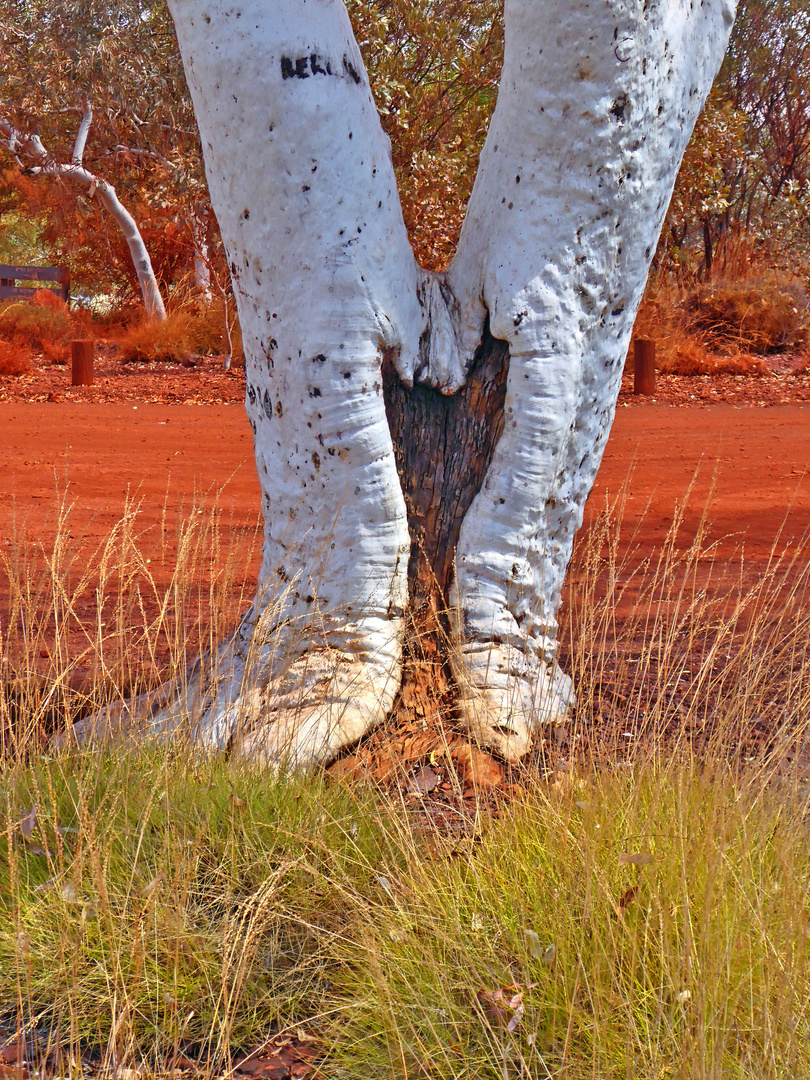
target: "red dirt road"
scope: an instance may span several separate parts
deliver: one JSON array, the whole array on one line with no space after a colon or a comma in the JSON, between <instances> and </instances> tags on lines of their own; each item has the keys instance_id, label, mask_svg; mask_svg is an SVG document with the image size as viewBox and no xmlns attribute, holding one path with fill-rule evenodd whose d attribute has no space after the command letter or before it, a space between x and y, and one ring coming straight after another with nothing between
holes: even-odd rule
<instances>
[{"instance_id":1,"label":"red dirt road","mask_svg":"<svg viewBox=\"0 0 810 1080\"><path fill-rule=\"evenodd\" d=\"M73 506L71 532L103 537L120 517L128 499L140 503L142 525L145 545L163 520L164 505L170 517L180 508L211 506L217 501L234 511L234 525L255 522L259 503L250 432L242 406L130 404L0 403L0 429L3 434L3 469L0 478L0 542L8 542L16 523L25 522L28 536L46 537L60 491ZM805 534L810 518L810 406L793 405L765 408L724 405L690 408L645 404L619 408L586 521L627 486L622 527L643 550L661 543L694 478L685 513L683 537L688 540L705 509L721 549L737 549L744 537L747 555L756 561L766 557L780 527L785 544L792 544Z\"/></svg>"}]
</instances>

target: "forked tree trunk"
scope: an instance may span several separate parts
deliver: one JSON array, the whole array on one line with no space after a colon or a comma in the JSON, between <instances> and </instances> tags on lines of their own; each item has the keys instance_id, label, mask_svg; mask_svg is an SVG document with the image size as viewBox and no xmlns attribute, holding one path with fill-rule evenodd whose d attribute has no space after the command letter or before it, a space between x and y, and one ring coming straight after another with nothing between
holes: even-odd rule
<instances>
[{"instance_id":1,"label":"forked tree trunk","mask_svg":"<svg viewBox=\"0 0 810 1080\"><path fill-rule=\"evenodd\" d=\"M723 54L735 11L732 0L505 0L505 68L457 253L446 274L426 274L416 266L405 232L389 150L342 0L170 0L200 130L211 197L227 250L245 343L248 409L263 495L265 538L257 598L238 632L178 695L172 689L152 723L169 731L190 717L194 733L208 746L228 746L257 761L324 762L386 716L402 681L405 631L433 630L446 600L452 637L446 654L456 681L460 715L476 736L511 760L525 754L539 725L565 718L573 700L570 681L556 664L556 618L566 566L610 428L631 330L683 151Z\"/></svg>"}]
</instances>

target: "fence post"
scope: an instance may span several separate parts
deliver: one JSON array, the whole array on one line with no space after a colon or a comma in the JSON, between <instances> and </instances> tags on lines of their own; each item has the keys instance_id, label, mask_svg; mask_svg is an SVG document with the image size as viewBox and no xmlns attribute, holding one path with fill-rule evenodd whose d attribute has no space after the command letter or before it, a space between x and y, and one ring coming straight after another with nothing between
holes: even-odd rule
<instances>
[{"instance_id":1,"label":"fence post","mask_svg":"<svg viewBox=\"0 0 810 1080\"><path fill-rule=\"evenodd\" d=\"M73 340L72 345L72 386L93 385L94 380L93 363L93 348L94 344L92 340Z\"/></svg>"},{"instance_id":2,"label":"fence post","mask_svg":"<svg viewBox=\"0 0 810 1080\"><path fill-rule=\"evenodd\" d=\"M656 392L655 342L647 339L636 339L634 343L634 394L654 396Z\"/></svg>"}]
</instances>

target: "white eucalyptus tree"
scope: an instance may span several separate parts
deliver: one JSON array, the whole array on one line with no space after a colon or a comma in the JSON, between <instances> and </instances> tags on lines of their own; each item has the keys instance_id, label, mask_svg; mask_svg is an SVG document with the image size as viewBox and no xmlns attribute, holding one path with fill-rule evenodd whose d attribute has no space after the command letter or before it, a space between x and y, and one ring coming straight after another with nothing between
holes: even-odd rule
<instances>
[{"instance_id":1,"label":"white eucalyptus tree","mask_svg":"<svg viewBox=\"0 0 810 1080\"><path fill-rule=\"evenodd\" d=\"M238 631L183 687L165 687L149 708L160 731L188 721L203 744L230 747L257 760L325 761L385 717L401 684L405 625L436 608L435 591L449 588L455 644L451 650L462 715L475 735L511 760L524 754L538 725L563 718L573 703L572 683L556 664L556 617L566 565L609 431L632 326L684 148L722 58L735 13L734 0L505 0L506 47L500 90L456 256L446 273L424 273L413 259L400 210L389 152L343 0L169 0L200 130L210 192L227 250L246 347L247 401L263 495L264 547L257 598ZM118 723L110 712L87 723L85 733Z\"/></svg>"},{"instance_id":2,"label":"white eucalyptus tree","mask_svg":"<svg viewBox=\"0 0 810 1080\"><path fill-rule=\"evenodd\" d=\"M112 184L87 168L84 163L84 154L93 116L92 103L88 97L84 102L70 160L62 163L50 154L36 132L22 132L15 129L4 116L0 115L0 139L17 164L31 175L72 182L84 190L90 199L95 198L108 212L120 230L126 242L141 292L147 317L154 321L162 321L167 316L149 254L136 221L120 200Z\"/></svg>"}]
</instances>

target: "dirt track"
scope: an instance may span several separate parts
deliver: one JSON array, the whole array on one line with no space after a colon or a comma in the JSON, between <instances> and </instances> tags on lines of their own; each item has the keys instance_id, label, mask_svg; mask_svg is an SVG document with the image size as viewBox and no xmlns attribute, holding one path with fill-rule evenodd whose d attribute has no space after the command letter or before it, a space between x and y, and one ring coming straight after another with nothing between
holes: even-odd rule
<instances>
[{"instance_id":1,"label":"dirt track","mask_svg":"<svg viewBox=\"0 0 810 1080\"><path fill-rule=\"evenodd\" d=\"M128 404L0 403L4 466L0 480L0 538L9 538L15 521L26 520L28 536L47 535L59 491L73 504L72 531L102 537L120 517L127 499L137 500L141 506L147 546L163 519L164 505L172 516L176 508L213 504L217 498L234 511L234 525L255 521L259 500L249 429L241 406ZM660 543L693 481L685 513L684 538L689 536L706 507L721 551L737 549L744 536L747 556L756 562L766 557L779 529L784 543L795 543L806 531L810 517L810 406L796 405L764 408L724 405L690 408L646 404L620 407L585 520L626 487L623 528L643 550Z\"/></svg>"}]
</instances>

